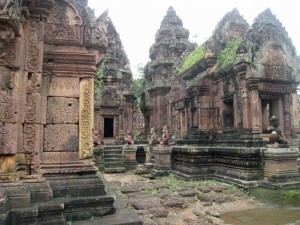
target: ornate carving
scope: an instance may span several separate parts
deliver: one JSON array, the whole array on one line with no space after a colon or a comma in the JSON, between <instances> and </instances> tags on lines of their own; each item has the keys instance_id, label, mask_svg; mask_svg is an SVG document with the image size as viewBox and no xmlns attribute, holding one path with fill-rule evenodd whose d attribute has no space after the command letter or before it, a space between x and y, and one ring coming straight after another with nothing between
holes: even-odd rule
<instances>
[{"instance_id":1,"label":"ornate carving","mask_svg":"<svg viewBox=\"0 0 300 225\"><path fill-rule=\"evenodd\" d=\"M45 152L52 151L57 151L61 152L66 151L68 152L73 151L78 151L79 147L78 145L79 141L78 134L78 125L74 124L49 124L45 126L44 131L44 150ZM90 141L92 140L91 138Z\"/></svg>"},{"instance_id":2,"label":"ornate carving","mask_svg":"<svg viewBox=\"0 0 300 225\"><path fill-rule=\"evenodd\" d=\"M56 97L49 97L47 103L47 123L78 123L79 119L79 104L78 99L74 98Z\"/></svg>"},{"instance_id":3,"label":"ornate carving","mask_svg":"<svg viewBox=\"0 0 300 225\"><path fill-rule=\"evenodd\" d=\"M23 136L24 146L23 145L25 154L33 155L35 151L35 141L36 137L35 132L35 125L31 124L24 124Z\"/></svg>"},{"instance_id":4,"label":"ornate carving","mask_svg":"<svg viewBox=\"0 0 300 225\"><path fill-rule=\"evenodd\" d=\"M11 97L9 96L7 92L0 90L0 122L8 122L13 116L13 101Z\"/></svg>"},{"instance_id":5,"label":"ornate carving","mask_svg":"<svg viewBox=\"0 0 300 225\"><path fill-rule=\"evenodd\" d=\"M27 67L28 71L36 71L38 70L39 62L40 61L39 58L40 52L38 42L36 36L37 30L37 26L36 21L32 20L31 20L28 28L28 32L27 53Z\"/></svg>"},{"instance_id":6,"label":"ornate carving","mask_svg":"<svg viewBox=\"0 0 300 225\"><path fill-rule=\"evenodd\" d=\"M4 134L7 134L8 132L8 130L4 128L4 123L2 122L0 122L0 147L1 145L0 149L0 153L3 154L8 153L10 149L10 146L8 141L6 139L5 141Z\"/></svg>"},{"instance_id":7,"label":"ornate carving","mask_svg":"<svg viewBox=\"0 0 300 225\"><path fill-rule=\"evenodd\" d=\"M93 112L94 108L93 103L93 79L83 79L85 80L81 80L80 87L81 92L80 101L80 122L79 120L80 129L79 134L80 132L80 148L79 155L80 159L82 159L87 158L92 156L92 138L93 136L92 129L94 125L93 122Z\"/></svg>"},{"instance_id":8,"label":"ornate carving","mask_svg":"<svg viewBox=\"0 0 300 225\"><path fill-rule=\"evenodd\" d=\"M55 40L66 40L70 41L79 40L81 39L81 32L79 28L79 27L72 26L66 12L67 8L67 3L63 4L55 4L55 5L52 9L48 18L45 29L45 38L52 41Z\"/></svg>"},{"instance_id":9,"label":"ornate carving","mask_svg":"<svg viewBox=\"0 0 300 225\"><path fill-rule=\"evenodd\" d=\"M290 79L291 73L291 69L287 67L285 60L285 57L282 50L281 49L276 47L271 47L273 48L268 49L267 57L267 61L264 65L265 69L265 77L272 80L285 80Z\"/></svg>"},{"instance_id":10,"label":"ornate carving","mask_svg":"<svg viewBox=\"0 0 300 225\"><path fill-rule=\"evenodd\" d=\"M28 73L27 89L27 93L34 93L38 92L41 86L41 81L42 77L41 74L33 72L34 73Z\"/></svg>"},{"instance_id":11,"label":"ornate carving","mask_svg":"<svg viewBox=\"0 0 300 225\"><path fill-rule=\"evenodd\" d=\"M16 144L17 136L17 124L13 123L6 123L0 122L0 154L15 154L17 151L17 142Z\"/></svg>"},{"instance_id":12,"label":"ornate carving","mask_svg":"<svg viewBox=\"0 0 300 225\"><path fill-rule=\"evenodd\" d=\"M32 101L26 104L25 111L25 122L27 122L31 123L35 121L36 119L36 103L33 99Z\"/></svg>"},{"instance_id":13,"label":"ornate carving","mask_svg":"<svg viewBox=\"0 0 300 225\"><path fill-rule=\"evenodd\" d=\"M78 83L78 79L68 78L52 78L50 84L50 88L55 89L59 89L61 90L65 89L69 90L71 89L75 90L75 89L79 88Z\"/></svg>"}]
</instances>

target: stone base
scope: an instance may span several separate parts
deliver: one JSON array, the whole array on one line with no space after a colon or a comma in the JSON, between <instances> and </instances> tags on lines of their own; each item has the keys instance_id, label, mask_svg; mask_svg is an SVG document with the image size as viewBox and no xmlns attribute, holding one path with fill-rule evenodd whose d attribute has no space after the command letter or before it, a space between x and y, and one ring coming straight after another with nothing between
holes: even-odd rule
<instances>
[{"instance_id":1,"label":"stone base","mask_svg":"<svg viewBox=\"0 0 300 225\"><path fill-rule=\"evenodd\" d=\"M133 169L137 166L138 162L137 163L136 157L137 147L134 145L127 145L129 146L125 146L123 147L124 157L124 164L127 170L128 169Z\"/></svg>"},{"instance_id":2,"label":"stone base","mask_svg":"<svg viewBox=\"0 0 300 225\"><path fill-rule=\"evenodd\" d=\"M34 176L24 176L17 182L0 182L0 192L1 196L0 203L0 224L7 225L16 225L41 224L45 225L60 224L65 225L66 221L85 220L95 217L103 216L111 214L115 212L114 204L115 196L108 191L106 182L91 160L83 160L70 163L41 163L41 173L44 177Z\"/></svg>"},{"instance_id":3,"label":"stone base","mask_svg":"<svg viewBox=\"0 0 300 225\"><path fill-rule=\"evenodd\" d=\"M229 183L233 183L246 188L257 186L259 185L261 178L261 148L229 147L210 147L188 146L174 146L172 149L172 172L179 177L186 179L217 179Z\"/></svg>"},{"instance_id":4,"label":"stone base","mask_svg":"<svg viewBox=\"0 0 300 225\"><path fill-rule=\"evenodd\" d=\"M299 179L299 174L297 158L299 157L299 148L266 148L263 153L264 157L264 178L263 185L268 187L277 188L286 187L288 188L299 187L300 182Z\"/></svg>"},{"instance_id":5,"label":"stone base","mask_svg":"<svg viewBox=\"0 0 300 225\"><path fill-rule=\"evenodd\" d=\"M154 175L155 176L161 176L168 175L171 170L171 147L160 146L158 147L154 147L153 149L153 153L155 161L154 167L151 170L150 168L150 173Z\"/></svg>"}]
</instances>

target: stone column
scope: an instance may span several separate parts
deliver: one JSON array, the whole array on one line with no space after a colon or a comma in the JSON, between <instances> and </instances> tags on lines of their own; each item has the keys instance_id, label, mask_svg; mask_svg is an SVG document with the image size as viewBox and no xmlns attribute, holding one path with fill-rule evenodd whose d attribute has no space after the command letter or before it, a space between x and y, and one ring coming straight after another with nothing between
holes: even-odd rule
<instances>
[{"instance_id":1,"label":"stone column","mask_svg":"<svg viewBox=\"0 0 300 225\"><path fill-rule=\"evenodd\" d=\"M255 134L259 134L261 131L261 124L260 117L261 119L260 113L261 115L260 108L260 101L259 97L258 86L257 84L258 80L252 80L249 86L250 92L250 108L251 114L250 112L251 118L251 123L252 133Z\"/></svg>"},{"instance_id":2,"label":"stone column","mask_svg":"<svg viewBox=\"0 0 300 225\"><path fill-rule=\"evenodd\" d=\"M290 105L290 94L284 94L283 99L283 106L284 116L283 120L284 124L284 133L286 138L291 138L291 122Z\"/></svg>"},{"instance_id":3,"label":"stone column","mask_svg":"<svg viewBox=\"0 0 300 225\"><path fill-rule=\"evenodd\" d=\"M83 78L80 82L80 98L79 113L80 111L79 118L79 158L82 159L88 158L92 156L93 152L92 139L93 137L92 130L94 122L93 120L94 104L93 100L94 98L94 83L92 78Z\"/></svg>"},{"instance_id":4,"label":"stone column","mask_svg":"<svg viewBox=\"0 0 300 225\"><path fill-rule=\"evenodd\" d=\"M298 90L294 89L291 95L291 103L290 107L291 115L291 129L292 135L299 133L299 125L298 108L298 102L297 91Z\"/></svg>"}]
</instances>

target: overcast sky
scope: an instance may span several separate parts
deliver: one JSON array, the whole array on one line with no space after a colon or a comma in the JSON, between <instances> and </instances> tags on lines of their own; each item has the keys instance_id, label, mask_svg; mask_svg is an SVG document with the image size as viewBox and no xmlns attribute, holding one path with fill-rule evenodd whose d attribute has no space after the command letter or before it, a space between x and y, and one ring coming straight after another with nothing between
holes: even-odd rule
<instances>
[{"instance_id":1,"label":"overcast sky","mask_svg":"<svg viewBox=\"0 0 300 225\"><path fill-rule=\"evenodd\" d=\"M190 30L190 40L201 44L212 35L215 27L225 14L236 7L240 13L247 21L251 25L256 16L269 7L272 12L281 22L286 29L297 50L297 54L300 55L300 13L299 0L209 0L205 1L201 0L89 0L89 6L94 10L97 17L105 10L109 8L109 15L119 34L125 50L129 59L134 76L135 74L137 65L140 63L144 65L149 61L149 49L155 40L155 35L160 26L161 22L166 13L170 5L175 9L178 16L182 19L184 28Z\"/></svg>"}]
</instances>

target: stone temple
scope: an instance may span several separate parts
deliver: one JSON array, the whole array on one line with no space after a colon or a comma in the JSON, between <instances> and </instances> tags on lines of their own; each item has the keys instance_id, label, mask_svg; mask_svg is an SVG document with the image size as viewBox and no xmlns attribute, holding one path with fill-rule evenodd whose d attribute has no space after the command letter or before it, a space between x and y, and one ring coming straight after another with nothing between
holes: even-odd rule
<instances>
[{"instance_id":1,"label":"stone temple","mask_svg":"<svg viewBox=\"0 0 300 225\"><path fill-rule=\"evenodd\" d=\"M248 188L262 185L273 188L299 187L299 149L300 145L297 88L299 81L299 57L284 27L268 8L258 16L250 27L236 9L226 14L216 27L211 37L199 47L189 41L189 31L183 27L183 23L171 6L167 12L155 37L155 42L150 49L150 61L145 67L145 87L142 96L142 109L144 120L140 120L140 114L134 107L135 99L132 74L121 40L106 11L97 19L88 5L88 0L1 0L0 5L0 209L0 224L8 225L43 224L65 224L69 221L84 221L88 225L90 218L106 218L99 224L142 224L139 218L129 210L125 212L117 208L115 198L99 169L109 172L120 172L135 167L138 163L144 164L155 177L171 172L184 179L204 179L211 178L221 180ZM144 141L124 143L124 135L144 127ZM151 130L151 145L146 141Z\"/></svg>"}]
</instances>

